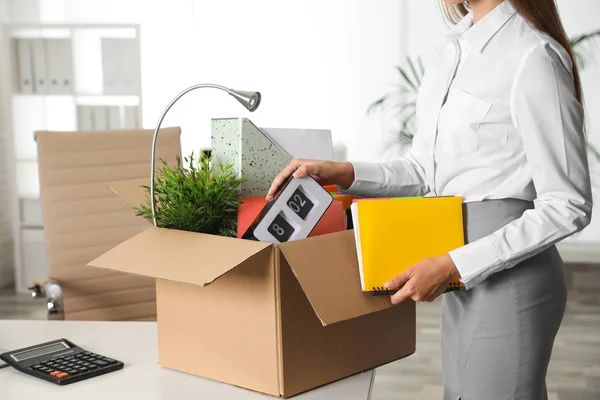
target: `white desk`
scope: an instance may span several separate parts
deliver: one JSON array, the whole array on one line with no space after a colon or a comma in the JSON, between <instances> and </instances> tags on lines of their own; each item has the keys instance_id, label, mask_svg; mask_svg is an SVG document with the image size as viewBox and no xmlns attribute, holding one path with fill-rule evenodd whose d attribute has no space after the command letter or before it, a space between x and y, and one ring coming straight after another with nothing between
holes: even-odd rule
<instances>
[{"instance_id":1,"label":"white desk","mask_svg":"<svg viewBox=\"0 0 600 400\"><path fill-rule=\"evenodd\" d=\"M32 399L63 400L133 400L137 399L152 400L214 399L235 400L262 400L274 398L240 388L158 366L156 322L79 322L47 321L20 321L0 320L0 348L12 350L62 338L68 339L87 350L115 358L125 363L125 369L64 386L60 386L23 374L9 367L0 369L0 398L10 400ZM298 400L336 399L353 400L369 399L374 372L366 372L293 397Z\"/></svg>"}]
</instances>

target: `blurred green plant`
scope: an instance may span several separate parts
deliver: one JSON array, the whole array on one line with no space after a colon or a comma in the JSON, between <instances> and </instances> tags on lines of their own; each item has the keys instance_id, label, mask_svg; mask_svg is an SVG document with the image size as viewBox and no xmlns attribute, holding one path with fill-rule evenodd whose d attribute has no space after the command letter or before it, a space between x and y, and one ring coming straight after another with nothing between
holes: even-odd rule
<instances>
[{"instance_id":1,"label":"blurred green plant","mask_svg":"<svg viewBox=\"0 0 600 400\"><path fill-rule=\"evenodd\" d=\"M385 110L389 111L395 119L401 123L399 129L396 133L396 137L399 142L403 144L411 144L417 129L416 118L416 104L419 90L425 71L421 57L406 57L406 66L395 66L400 76L400 82L394 85L394 90L373 102L367 109L368 114Z\"/></svg>"},{"instance_id":2,"label":"blurred green plant","mask_svg":"<svg viewBox=\"0 0 600 400\"><path fill-rule=\"evenodd\" d=\"M394 134L395 140L402 144L407 145L411 143L417 131L416 116L416 105L418 93L425 71L421 58L408 56L405 65L395 66L401 78L398 83L394 84L393 90L370 104L367 110L368 114L385 111L391 113L392 117L400 123L400 127ZM570 39L577 65L582 71L593 59L595 46L600 35L600 30L575 36ZM600 151L588 143L589 153L600 163Z\"/></svg>"},{"instance_id":3,"label":"blurred green plant","mask_svg":"<svg viewBox=\"0 0 600 400\"><path fill-rule=\"evenodd\" d=\"M594 48L597 43L597 40L600 35L600 30L592 32L575 36L570 39L571 45L573 49L575 60L579 68L583 70L587 65L589 60L593 59L594 53Z\"/></svg>"},{"instance_id":4,"label":"blurred green plant","mask_svg":"<svg viewBox=\"0 0 600 400\"><path fill-rule=\"evenodd\" d=\"M231 237L236 237L237 231L237 214L239 203L241 178L240 180L230 164L214 166L212 162L212 157L207 152L202 152L199 159L195 159L194 154L184 158L185 165L181 164L180 156L177 160L177 166L170 166L163 160L161 169L157 172L155 180L155 196L157 204L156 222L159 227ZM137 215L152 219L150 195L146 203L135 209ZM145 190L150 194L150 186L144 185Z\"/></svg>"}]
</instances>

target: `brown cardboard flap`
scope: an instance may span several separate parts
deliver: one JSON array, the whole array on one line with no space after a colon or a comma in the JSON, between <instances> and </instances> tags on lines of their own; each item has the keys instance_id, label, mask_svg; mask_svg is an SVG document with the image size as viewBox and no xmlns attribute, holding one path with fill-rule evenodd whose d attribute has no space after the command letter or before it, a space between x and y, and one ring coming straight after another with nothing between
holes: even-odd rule
<instances>
[{"instance_id":1,"label":"brown cardboard flap","mask_svg":"<svg viewBox=\"0 0 600 400\"><path fill-rule=\"evenodd\" d=\"M146 204L149 198L149 194L146 189L141 187L150 185L150 177L146 178L140 178L113 182L109 182L107 185L129 205L133 208L139 208L141 204Z\"/></svg>"},{"instance_id":2,"label":"brown cardboard flap","mask_svg":"<svg viewBox=\"0 0 600 400\"><path fill-rule=\"evenodd\" d=\"M183 283L205 286L271 245L266 243L184 231L151 227L128 240L120 244L89 263L88 265L128 273Z\"/></svg>"},{"instance_id":3,"label":"brown cardboard flap","mask_svg":"<svg viewBox=\"0 0 600 400\"><path fill-rule=\"evenodd\" d=\"M368 293L362 292L353 231L345 231L286 243L280 245L280 249L308 298L315 312L324 326L393 307L388 296L373 297Z\"/></svg>"}]
</instances>

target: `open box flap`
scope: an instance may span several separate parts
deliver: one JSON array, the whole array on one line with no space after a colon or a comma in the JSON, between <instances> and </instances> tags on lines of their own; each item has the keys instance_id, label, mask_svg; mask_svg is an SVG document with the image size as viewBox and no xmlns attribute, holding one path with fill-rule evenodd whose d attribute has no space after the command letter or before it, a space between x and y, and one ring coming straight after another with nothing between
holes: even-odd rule
<instances>
[{"instance_id":1,"label":"open box flap","mask_svg":"<svg viewBox=\"0 0 600 400\"><path fill-rule=\"evenodd\" d=\"M117 246L92 261L88 265L137 275L201 286L206 286L251 257L272 245L266 243L184 231L151 227Z\"/></svg>"},{"instance_id":2,"label":"open box flap","mask_svg":"<svg viewBox=\"0 0 600 400\"><path fill-rule=\"evenodd\" d=\"M133 208L139 208L143 204L148 204L149 194L143 186L148 186L150 183L150 177L147 178L140 178L107 183L108 186L128 204Z\"/></svg>"},{"instance_id":3,"label":"open box flap","mask_svg":"<svg viewBox=\"0 0 600 400\"><path fill-rule=\"evenodd\" d=\"M279 247L308 298L313 308L323 325L327 325L346 320L389 308L393 306L388 296L381 296L373 297L370 293L362 292L353 230L335 233L282 244Z\"/></svg>"}]
</instances>

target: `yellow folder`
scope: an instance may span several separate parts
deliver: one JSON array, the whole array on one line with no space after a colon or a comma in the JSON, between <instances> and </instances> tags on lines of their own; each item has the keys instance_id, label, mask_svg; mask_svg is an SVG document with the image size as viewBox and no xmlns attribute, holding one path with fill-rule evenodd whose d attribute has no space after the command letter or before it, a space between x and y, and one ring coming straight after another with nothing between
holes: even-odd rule
<instances>
[{"instance_id":1,"label":"yellow folder","mask_svg":"<svg viewBox=\"0 0 600 400\"><path fill-rule=\"evenodd\" d=\"M375 294L389 294L383 285L422 259L441 255L464 245L463 217L462 212L462 198L457 196L448 197L417 197L356 200L351 207L362 287L363 291ZM450 284L448 291L458 289L463 284L456 278Z\"/></svg>"}]
</instances>

